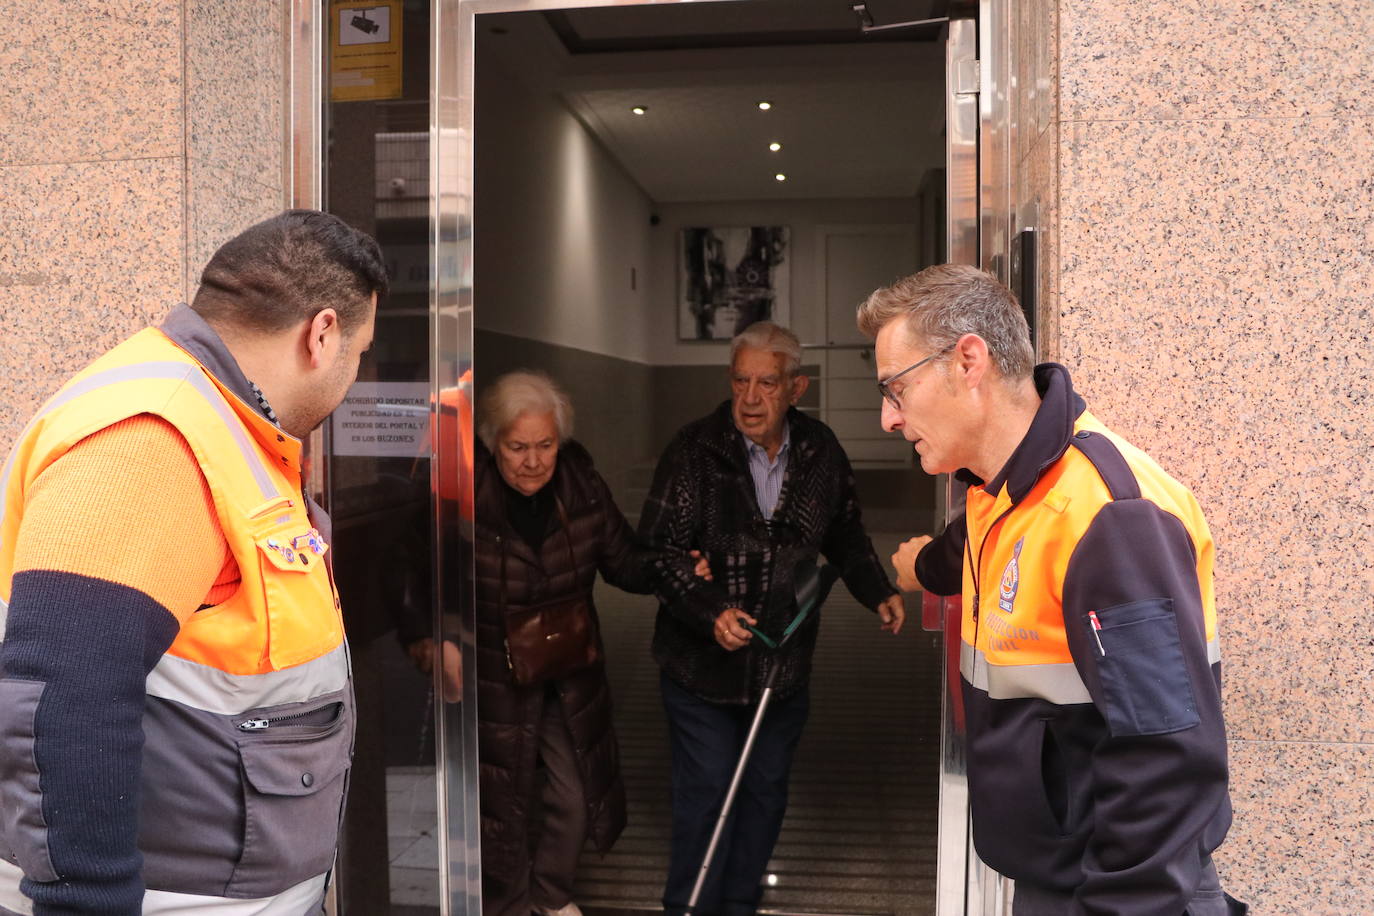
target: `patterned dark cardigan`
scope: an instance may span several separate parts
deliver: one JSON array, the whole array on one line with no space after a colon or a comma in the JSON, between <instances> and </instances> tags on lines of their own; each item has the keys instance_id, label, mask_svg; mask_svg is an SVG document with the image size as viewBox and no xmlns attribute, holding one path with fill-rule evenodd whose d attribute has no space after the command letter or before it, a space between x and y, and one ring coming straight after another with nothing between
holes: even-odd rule
<instances>
[{"instance_id":1,"label":"patterned dark cardigan","mask_svg":"<svg viewBox=\"0 0 1374 916\"><path fill-rule=\"evenodd\" d=\"M849 461L833 432L822 423L790 408L790 455L779 500L771 522L764 519L758 506L743 444L727 400L713 413L682 428L662 454L640 521L640 535L657 546L702 550L710 561L714 582L694 578L678 564L660 563L659 605L652 655L670 678L694 694L711 702L741 704L757 701L767 674L763 649L754 646L728 653L713 638L713 622L722 610L736 605L758 619L762 632L779 635L797 612L792 580L798 562L823 556L840 569L850 593L871 610L895 592L864 530ZM780 697L795 693L806 684L820 621L817 611L775 657L780 669L775 687Z\"/></svg>"}]
</instances>

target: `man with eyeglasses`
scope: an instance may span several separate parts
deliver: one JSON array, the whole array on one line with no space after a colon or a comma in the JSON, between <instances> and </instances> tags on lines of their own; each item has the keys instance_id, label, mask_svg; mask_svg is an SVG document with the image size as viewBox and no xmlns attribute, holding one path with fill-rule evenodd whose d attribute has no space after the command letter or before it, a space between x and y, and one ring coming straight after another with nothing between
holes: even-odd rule
<instances>
[{"instance_id":1,"label":"man with eyeglasses","mask_svg":"<svg viewBox=\"0 0 1374 916\"><path fill-rule=\"evenodd\" d=\"M733 396L710 415L685 426L663 453L641 518L640 533L656 545L703 551L715 581L686 576L664 563L653 646L672 742L672 848L663 902L666 913L683 913L689 901L771 665L777 668L773 698L762 721L725 831L694 913L753 914L760 903L762 880L784 817L791 761L808 714L808 680L819 615L808 615L787 643L764 658L764 639L782 635L798 614L794 575L822 555L838 568L852 595L879 615L881 630L897 634L905 621L903 606L864 530L848 458L830 428L794 408L809 384L800 370L801 346L793 332L767 321L752 324L733 340L730 377Z\"/></svg>"},{"instance_id":2,"label":"man with eyeglasses","mask_svg":"<svg viewBox=\"0 0 1374 916\"><path fill-rule=\"evenodd\" d=\"M933 266L871 295L858 311L859 328L874 339L884 430L902 432L929 474L952 473L969 483L965 511L936 539L914 538L892 557L902 589L963 596L961 674L968 733L969 792L976 849L984 862L1015 881L1015 916L1220 916L1247 910L1224 893L1210 855L1221 843L1231 822L1213 583L1213 542L1201 510L1190 491L1090 414L1062 365L1034 365L1028 329L1019 305L1007 287L970 265Z\"/></svg>"}]
</instances>

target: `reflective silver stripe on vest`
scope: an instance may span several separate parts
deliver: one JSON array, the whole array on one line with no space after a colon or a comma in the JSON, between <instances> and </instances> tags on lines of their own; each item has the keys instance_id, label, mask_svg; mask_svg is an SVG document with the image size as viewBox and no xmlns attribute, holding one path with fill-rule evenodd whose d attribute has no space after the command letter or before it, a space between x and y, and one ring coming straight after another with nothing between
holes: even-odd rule
<instances>
[{"instance_id":1,"label":"reflective silver stripe on vest","mask_svg":"<svg viewBox=\"0 0 1374 916\"><path fill-rule=\"evenodd\" d=\"M265 500L278 495L278 490L271 477L256 454L256 449L251 441L242 421L233 412L220 391L204 373L197 368L187 379L195 387L217 412L233 436Z\"/></svg>"},{"instance_id":2,"label":"reflective silver stripe on vest","mask_svg":"<svg viewBox=\"0 0 1374 916\"><path fill-rule=\"evenodd\" d=\"M8 603L2 598L0 598L0 644L4 641L6 629L8 607Z\"/></svg>"},{"instance_id":3,"label":"reflective silver stripe on vest","mask_svg":"<svg viewBox=\"0 0 1374 916\"><path fill-rule=\"evenodd\" d=\"M185 894L154 890L145 891L142 910L143 916L294 916L315 911L323 897L327 875L319 875L270 898L242 899ZM22 871L16 866L0 859L0 907L28 916L33 913L33 902L19 891Z\"/></svg>"},{"instance_id":4,"label":"reflective silver stripe on vest","mask_svg":"<svg viewBox=\"0 0 1374 916\"><path fill-rule=\"evenodd\" d=\"M164 361L129 365L96 373L59 392L54 398L34 415L16 440L16 445L25 438L40 419L59 407L77 398L102 387L127 381L154 378L174 379L185 378L194 367L184 362ZM7 492L13 462L17 449L11 451L0 474L0 523L3 522L5 509L3 494Z\"/></svg>"},{"instance_id":5,"label":"reflective silver stripe on vest","mask_svg":"<svg viewBox=\"0 0 1374 916\"><path fill-rule=\"evenodd\" d=\"M152 890L145 891L141 916L298 916L319 911L326 885L326 875L319 875L270 898L240 899L194 895Z\"/></svg>"},{"instance_id":6,"label":"reflective silver stripe on vest","mask_svg":"<svg viewBox=\"0 0 1374 916\"><path fill-rule=\"evenodd\" d=\"M982 652L961 641L960 673L974 688L987 692L991 699L1041 698L1060 705L1093 702L1073 662L1010 666L989 664ZM1219 640L1215 637L1207 642L1208 664L1217 664L1221 658Z\"/></svg>"},{"instance_id":7,"label":"reflective silver stripe on vest","mask_svg":"<svg viewBox=\"0 0 1374 916\"><path fill-rule=\"evenodd\" d=\"M988 664L984 653L961 641L960 671L963 678L975 688L987 692L991 699L1041 698L1060 705L1091 703L1091 698L1073 663L1058 663L1010 666Z\"/></svg>"},{"instance_id":8,"label":"reflective silver stripe on vest","mask_svg":"<svg viewBox=\"0 0 1374 916\"><path fill-rule=\"evenodd\" d=\"M21 441L43 416L79 397L104 387L125 382L155 379L168 379L188 382L201 394L220 417L233 436L264 498L269 499L278 495L278 490L257 454L242 423L226 402L221 392L197 365L175 361L161 361L133 364L96 373L62 391L33 418L17 441ZM0 524L3 524L7 489L16 451L11 452L0 475Z\"/></svg>"},{"instance_id":9,"label":"reflective silver stripe on vest","mask_svg":"<svg viewBox=\"0 0 1374 916\"><path fill-rule=\"evenodd\" d=\"M193 708L223 715L235 715L252 709L306 701L344 688L348 679L348 660L345 645L341 645L327 654L293 667L257 675L236 675L165 653L146 679L146 691L148 695L174 701Z\"/></svg>"}]
</instances>

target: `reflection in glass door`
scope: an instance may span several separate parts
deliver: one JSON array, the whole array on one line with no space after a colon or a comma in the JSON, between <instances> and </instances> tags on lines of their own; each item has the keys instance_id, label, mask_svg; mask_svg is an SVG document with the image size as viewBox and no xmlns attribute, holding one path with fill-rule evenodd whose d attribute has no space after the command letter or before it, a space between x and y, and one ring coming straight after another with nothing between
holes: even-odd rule
<instances>
[{"instance_id":1,"label":"reflection in glass door","mask_svg":"<svg viewBox=\"0 0 1374 916\"><path fill-rule=\"evenodd\" d=\"M327 0L317 7L324 55L322 207L378 238L387 262L392 290L378 308L374 343L347 398L327 426L322 448L324 489L334 521L334 568L343 606L354 673L359 719L336 891L336 911L344 916L438 916L441 900L438 709L458 696L456 687L444 683L445 668L456 674L456 647L446 653L435 616L436 533L432 503L432 422L430 203L430 12L426 3L392 0L362 3Z\"/></svg>"}]
</instances>

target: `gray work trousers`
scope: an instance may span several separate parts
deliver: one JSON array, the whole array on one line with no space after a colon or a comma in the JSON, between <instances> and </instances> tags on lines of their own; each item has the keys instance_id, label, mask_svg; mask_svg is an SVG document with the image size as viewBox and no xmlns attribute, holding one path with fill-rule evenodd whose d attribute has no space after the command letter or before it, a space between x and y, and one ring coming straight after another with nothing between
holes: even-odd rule
<instances>
[{"instance_id":1,"label":"gray work trousers","mask_svg":"<svg viewBox=\"0 0 1374 916\"><path fill-rule=\"evenodd\" d=\"M587 814L582 783L572 741L557 694L546 694L539 730L539 755L543 762L544 776L540 790L541 821L530 828L538 835L528 861L516 869L517 878L509 882L483 881L483 916L529 916L534 907L556 910L571 901L577 864L587 833Z\"/></svg>"}]
</instances>

